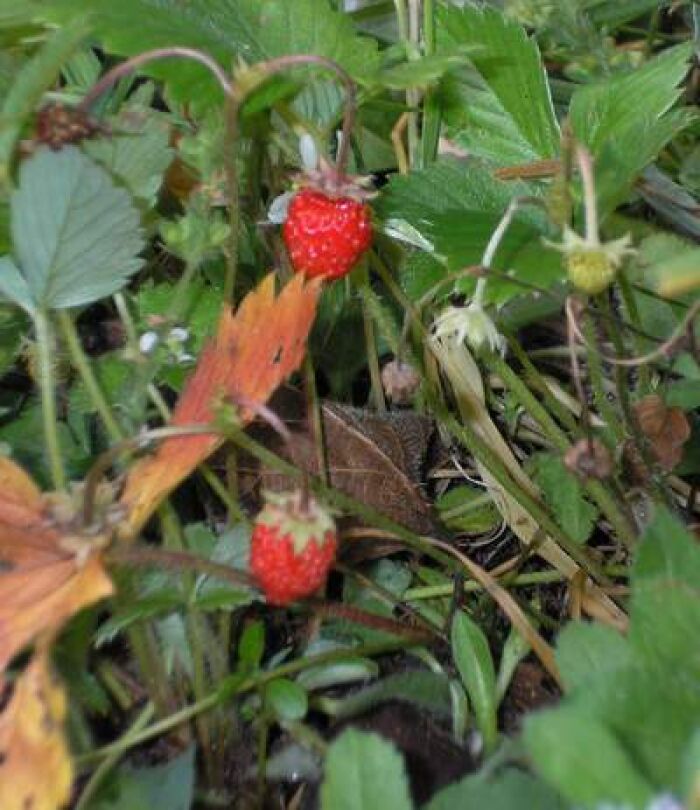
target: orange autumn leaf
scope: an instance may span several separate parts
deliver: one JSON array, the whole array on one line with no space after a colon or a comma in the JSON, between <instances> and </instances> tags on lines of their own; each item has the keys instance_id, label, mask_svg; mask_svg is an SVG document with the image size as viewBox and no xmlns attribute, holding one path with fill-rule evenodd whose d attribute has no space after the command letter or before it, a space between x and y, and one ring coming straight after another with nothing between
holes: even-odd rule
<instances>
[{"instance_id":1,"label":"orange autumn leaf","mask_svg":"<svg viewBox=\"0 0 700 810\"><path fill-rule=\"evenodd\" d=\"M15 684L11 697L0 717L0 807L4 810L59 810L65 806L70 798L73 775L72 765L63 729L67 706L64 689L53 677L48 658L48 646L43 644Z\"/></svg>"},{"instance_id":2,"label":"orange autumn leaf","mask_svg":"<svg viewBox=\"0 0 700 810\"><path fill-rule=\"evenodd\" d=\"M44 631L55 632L78 611L113 592L113 586L103 567L99 556L91 552L89 541L54 524L47 518L44 497L23 470L7 458L0 457L0 675L14 656Z\"/></svg>"},{"instance_id":3,"label":"orange autumn leaf","mask_svg":"<svg viewBox=\"0 0 700 810\"><path fill-rule=\"evenodd\" d=\"M217 404L224 400L241 404L240 415L243 425L251 420L255 414L244 403L264 404L283 381L300 366L305 353L306 343L315 315L320 288L319 281L308 281L299 273L275 296L275 275L269 274L241 303L234 315L228 307L223 310L216 335L204 349L196 369L186 385L169 424L173 426L190 426L212 422ZM222 443L221 437L213 433L170 438L164 441L153 455L132 467L128 474L121 500L129 515L121 530L123 537L134 537L163 498L183 480Z\"/></svg>"}]
</instances>

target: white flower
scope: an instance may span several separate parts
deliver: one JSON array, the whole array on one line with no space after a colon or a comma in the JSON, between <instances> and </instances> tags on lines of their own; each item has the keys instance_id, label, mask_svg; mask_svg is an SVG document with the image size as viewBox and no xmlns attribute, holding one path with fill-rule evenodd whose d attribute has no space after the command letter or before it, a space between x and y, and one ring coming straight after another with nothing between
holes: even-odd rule
<instances>
[{"instance_id":1,"label":"white flower","mask_svg":"<svg viewBox=\"0 0 700 810\"><path fill-rule=\"evenodd\" d=\"M433 339L449 343L461 344L466 340L471 349L476 352L486 346L490 351L504 354L506 347L506 341L497 329L493 321L478 300L473 300L467 307L448 306L438 317L433 325Z\"/></svg>"},{"instance_id":2,"label":"white flower","mask_svg":"<svg viewBox=\"0 0 700 810\"><path fill-rule=\"evenodd\" d=\"M156 332L152 331L148 331L141 335L139 339L139 349L142 354L148 354L152 352L159 342L159 338Z\"/></svg>"}]
</instances>

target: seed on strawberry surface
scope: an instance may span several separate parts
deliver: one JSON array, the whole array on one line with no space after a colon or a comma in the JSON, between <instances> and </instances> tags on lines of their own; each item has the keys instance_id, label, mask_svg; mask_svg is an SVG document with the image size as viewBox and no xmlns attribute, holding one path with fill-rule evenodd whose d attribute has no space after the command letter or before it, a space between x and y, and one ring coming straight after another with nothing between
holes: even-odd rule
<instances>
[{"instance_id":1,"label":"seed on strawberry surface","mask_svg":"<svg viewBox=\"0 0 700 810\"><path fill-rule=\"evenodd\" d=\"M311 187L301 189L291 201L283 230L283 236L295 272L302 272L311 277L318 277L328 280L338 279L350 272L371 244L373 235L370 210L368 204L347 196L333 196Z\"/></svg>"},{"instance_id":2,"label":"seed on strawberry surface","mask_svg":"<svg viewBox=\"0 0 700 810\"><path fill-rule=\"evenodd\" d=\"M270 604L282 606L310 595L324 584L336 554L337 540L335 524L331 516L312 498L304 498L301 492L282 494L267 494L265 505L256 518L251 539L250 569Z\"/></svg>"}]
</instances>

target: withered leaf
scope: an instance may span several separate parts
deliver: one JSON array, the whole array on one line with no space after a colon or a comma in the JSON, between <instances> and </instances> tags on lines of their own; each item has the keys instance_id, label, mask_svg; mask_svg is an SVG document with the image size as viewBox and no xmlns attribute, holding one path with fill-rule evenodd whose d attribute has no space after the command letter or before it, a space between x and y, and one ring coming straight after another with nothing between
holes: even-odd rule
<instances>
[{"instance_id":1,"label":"withered leaf","mask_svg":"<svg viewBox=\"0 0 700 810\"><path fill-rule=\"evenodd\" d=\"M691 433L690 424L686 415L681 408L667 406L661 396L657 394L652 394L643 398L634 405L634 410L640 429L649 441L654 455L661 466L668 471L674 469L682 460L684 449L684 445L689 438Z\"/></svg>"},{"instance_id":2,"label":"withered leaf","mask_svg":"<svg viewBox=\"0 0 700 810\"><path fill-rule=\"evenodd\" d=\"M0 481L3 485L0 491L0 675L12 658L42 632L56 632L70 617L85 607L112 593L113 586L103 567L99 554L92 554L86 545L79 550L80 538L63 532L46 518L42 495L24 471L7 458L0 458Z\"/></svg>"},{"instance_id":3,"label":"withered leaf","mask_svg":"<svg viewBox=\"0 0 700 810\"><path fill-rule=\"evenodd\" d=\"M70 797L73 775L72 765L63 729L66 712L66 697L62 685L55 680L50 668L47 645L42 645L15 684L12 695L0 717L0 806L5 810L59 810L67 805Z\"/></svg>"},{"instance_id":4,"label":"withered leaf","mask_svg":"<svg viewBox=\"0 0 700 810\"><path fill-rule=\"evenodd\" d=\"M391 412L382 414L326 401L321 408L330 484L340 491L368 505L399 523L419 533L429 533L435 529L429 505L420 490L421 473L433 427L431 420L414 413ZM294 436L296 451L293 461L313 474L319 473L317 455L308 436L296 430ZM267 469L261 472L263 487L276 490L289 488L291 484L285 477ZM264 441L281 455L289 457L288 451L277 437L271 436ZM299 428L298 416L287 421ZM288 406L284 415L289 416Z\"/></svg>"},{"instance_id":5,"label":"withered leaf","mask_svg":"<svg viewBox=\"0 0 700 810\"><path fill-rule=\"evenodd\" d=\"M264 404L280 384L299 367L305 352L308 335L314 320L320 287L318 282L307 282L301 274L294 277L276 297L274 274L269 274L242 302L234 314L225 306L220 319L217 335L206 347L178 402L170 422L171 426L205 425L213 420L216 402L223 399L242 404L240 413L243 424L254 416L244 403ZM133 466L129 471L121 499L129 514L121 532L126 537L133 537L167 494L184 479L222 443L217 433L176 437L165 440L154 454Z\"/></svg>"}]
</instances>

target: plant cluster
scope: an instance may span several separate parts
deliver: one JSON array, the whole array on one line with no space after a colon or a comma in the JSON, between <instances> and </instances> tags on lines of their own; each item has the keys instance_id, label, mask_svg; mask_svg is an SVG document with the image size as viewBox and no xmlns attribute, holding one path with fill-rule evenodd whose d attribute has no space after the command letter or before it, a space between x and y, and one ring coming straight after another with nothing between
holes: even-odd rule
<instances>
[{"instance_id":1,"label":"plant cluster","mask_svg":"<svg viewBox=\"0 0 700 810\"><path fill-rule=\"evenodd\" d=\"M480 808L700 810L700 657L694 642L700 618L700 355L694 326L699 312L697 55L700 19L696 3L641 0L341 0L91 0L0 2L0 810L196 810L219 807L342 810Z\"/></svg>"}]
</instances>

